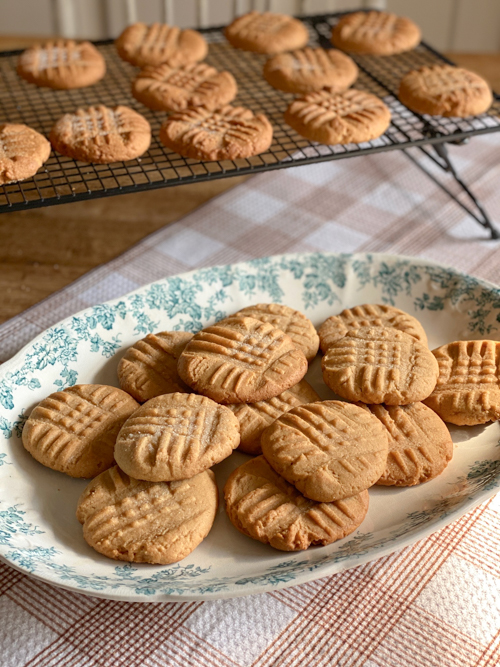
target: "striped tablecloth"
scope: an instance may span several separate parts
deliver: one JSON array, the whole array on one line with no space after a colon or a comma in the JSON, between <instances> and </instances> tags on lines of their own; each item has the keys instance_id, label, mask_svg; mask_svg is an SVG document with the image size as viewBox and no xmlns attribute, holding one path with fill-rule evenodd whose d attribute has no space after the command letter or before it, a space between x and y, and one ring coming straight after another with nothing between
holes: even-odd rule
<instances>
[{"instance_id":1,"label":"striped tablecloth","mask_svg":"<svg viewBox=\"0 0 500 667\"><path fill-rule=\"evenodd\" d=\"M496 497L422 542L363 566L309 584L257 596L208 602L140 604L108 601L60 590L31 579L0 562L0 667L102 667L188 666L193 667L346 666L367 667L493 667L500 664L500 497ZM500 283L500 243L487 240L487 234L400 152L394 152L291 169L256 177L212 201L180 221L153 234L119 258L99 268L0 327L0 358L5 360L46 327L80 309L120 295L156 279L195 268L287 252L328 251L368 251L412 255L435 260L492 281ZM456 165L500 225L500 139L489 136L474 138L468 146L451 148Z\"/></svg>"}]
</instances>

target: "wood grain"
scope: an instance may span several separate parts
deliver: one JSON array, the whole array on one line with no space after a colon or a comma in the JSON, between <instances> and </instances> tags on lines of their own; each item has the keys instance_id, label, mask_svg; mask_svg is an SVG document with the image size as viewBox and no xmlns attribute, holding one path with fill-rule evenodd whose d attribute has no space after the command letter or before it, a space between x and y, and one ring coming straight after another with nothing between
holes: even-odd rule
<instances>
[{"instance_id":1,"label":"wood grain","mask_svg":"<svg viewBox=\"0 0 500 667\"><path fill-rule=\"evenodd\" d=\"M21 212L0 215L0 322L5 321L70 283L96 266L109 261L129 248L145 236L185 215L210 199L244 181L246 177L235 177L211 182L180 186L147 192L136 193ZM500 89L500 55L449 54L457 63L474 70L486 77L495 88ZM34 38L0 37L0 50L26 47L34 42Z\"/></svg>"}]
</instances>

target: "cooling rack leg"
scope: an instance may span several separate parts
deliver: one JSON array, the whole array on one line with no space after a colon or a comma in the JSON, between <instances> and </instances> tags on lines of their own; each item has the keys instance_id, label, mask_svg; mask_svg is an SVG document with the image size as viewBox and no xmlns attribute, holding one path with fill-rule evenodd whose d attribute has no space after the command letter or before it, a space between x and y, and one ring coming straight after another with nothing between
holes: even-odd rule
<instances>
[{"instance_id":1,"label":"cooling rack leg","mask_svg":"<svg viewBox=\"0 0 500 667\"><path fill-rule=\"evenodd\" d=\"M413 157L409 151L405 149L404 152L409 159L422 171L430 178L462 208L482 226L489 231L491 239L500 239L500 233L495 226L484 208L476 196L458 174L452 162L448 153L447 146L443 143L430 146L436 154L431 153L427 147L418 147L421 151L443 170L450 174L461 189L467 196L471 205L468 205L461 201L446 185L436 178L434 174L426 168L424 164Z\"/></svg>"}]
</instances>

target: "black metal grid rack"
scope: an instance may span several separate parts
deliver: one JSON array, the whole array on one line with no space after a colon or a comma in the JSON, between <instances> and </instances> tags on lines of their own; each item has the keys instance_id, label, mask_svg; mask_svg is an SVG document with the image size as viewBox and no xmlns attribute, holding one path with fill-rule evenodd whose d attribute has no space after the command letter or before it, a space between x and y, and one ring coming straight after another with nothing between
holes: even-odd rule
<instances>
[{"instance_id":1,"label":"black metal grid rack","mask_svg":"<svg viewBox=\"0 0 500 667\"><path fill-rule=\"evenodd\" d=\"M81 163L53 152L48 161L34 178L0 187L0 213L117 194L245 174L394 149L420 147L440 166L451 173L475 206L474 211L442 185L451 196L495 236L495 230L471 192L454 171L446 152L445 142L462 142L474 135L500 130L500 98L496 97L493 106L486 114L468 119L454 119L421 116L410 111L397 100L399 80L410 70L426 64L448 62L444 57L424 43L412 51L391 57L355 56L361 73L355 87L381 97L392 110L392 122L386 133L378 139L366 143L330 146L313 143L301 137L283 121L283 113L293 96L273 89L262 77L263 56L234 49L227 43L220 28L210 28L202 31L210 45L207 62L218 68L230 70L237 80L239 93L234 103L265 113L274 125L274 140L269 150L253 158L215 162L202 162L184 158L168 150L159 142L158 133L166 114L149 110L134 99L130 92L130 83L138 70L119 58L111 41L97 43L107 62L107 74L103 80L91 87L66 91L57 91L28 84L16 74L17 51L0 53L0 119L4 122L19 122L27 124L47 136L52 126L60 116L79 107L99 103L110 106L127 105L142 113L151 123L153 136L150 150L139 159L105 165ZM302 17L310 31L311 43L329 47L331 30L340 15ZM430 152L434 143L437 153Z\"/></svg>"}]
</instances>

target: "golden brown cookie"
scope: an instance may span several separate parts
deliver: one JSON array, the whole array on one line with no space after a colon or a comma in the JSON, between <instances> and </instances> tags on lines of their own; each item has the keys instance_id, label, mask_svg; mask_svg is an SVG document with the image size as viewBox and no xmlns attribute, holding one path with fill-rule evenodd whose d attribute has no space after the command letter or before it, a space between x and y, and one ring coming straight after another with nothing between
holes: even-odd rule
<instances>
[{"instance_id":1,"label":"golden brown cookie","mask_svg":"<svg viewBox=\"0 0 500 667\"><path fill-rule=\"evenodd\" d=\"M299 405L319 401L320 397L306 381L303 380L297 384L276 397L255 403L241 403L228 406L236 416L240 424L241 438L238 449L248 454L257 455L262 454L260 439L261 433L279 417L286 412Z\"/></svg>"},{"instance_id":2,"label":"golden brown cookie","mask_svg":"<svg viewBox=\"0 0 500 667\"><path fill-rule=\"evenodd\" d=\"M207 55L208 47L204 38L199 32L192 30L182 30L177 27L165 24L155 23L149 26L140 22L128 26L120 35L115 42L116 49L121 58L139 67L144 67L150 65L155 66L165 63L175 67L203 60Z\"/></svg>"},{"instance_id":3,"label":"golden brown cookie","mask_svg":"<svg viewBox=\"0 0 500 667\"><path fill-rule=\"evenodd\" d=\"M377 96L354 89L350 89L340 93L324 90L310 93L293 101L285 111L284 120L297 132L309 140L331 145L366 142L379 137L387 130L391 120L391 114L389 109Z\"/></svg>"},{"instance_id":4,"label":"golden brown cookie","mask_svg":"<svg viewBox=\"0 0 500 667\"><path fill-rule=\"evenodd\" d=\"M263 75L267 82L274 87L285 92L303 94L326 88L335 92L342 92L351 86L358 77L358 67L351 58L339 50L306 47L300 50L278 54L268 59L263 68Z\"/></svg>"},{"instance_id":5,"label":"golden brown cookie","mask_svg":"<svg viewBox=\"0 0 500 667\"><path fill-rule=\"evenodd\" d=\"M251 317L259 320L263 322L267 322L280 329L288 335L299 349L303 351L308 361L312 361L315 357L319 348L319 338L315 328L311 321L304 315L301 312L281 304L272 303L270 304L258 304L244 308L237 312L233 317Z\"/></svg>"},{"instance_id":6,"label":"golden brown cookie","mask_svg":"<svg viewBox=\"0 0 500 667\"><path fill-rule=\"evenodd\" d=\"M271 144L273 133L272 125L264 114L254 114L251 110L240 107L225 106L214 111L201 107L187 110L170 116L160 129L160 140L168 148L185 157L202 160L218 160L244 158L256 155L267 150Z\"/></svg>"},{"instance_id":7,"label":"golden brown cookie","mask_svg":"<svg viewBox=\"0 0 500 667\"><path fill-rule=\"evenodd\" d=\"M189 388L180 378L177 371L177 365L178 359L188 341L192 338L193 334L182 331L151 333L129 348L120 361L117 371L121 388L142 403L159 395L177 392L190 392Z\"/></svg>"},{"instance_id":8,"label":"golden brown cookie","mask_svg":"<svg viewBox=\"0 0 500 667\"><path fill-rule=\"evenodd\" d=\"M435 349L433 353L439 365L439 375L434 391L424 402L446 422L461 425L474 425L500 420L500 342L487 340L453 342Z\"/></svg>"},{"instance_id":9,"label":"golden brown cookie","mask_svg":"<svg viewBox=\"0 0 500 667\"><path fill-rule=\"evenodd\" d=\"M60 39L39 44L27 49L20 55L17 66L17 73L28 82L38 85L60 90L86 87L94 84L105 76L106 64L102 55L93 44L87 41L78 42L68 39Z\"/></svg>"},{"instance_id":10,"label":"golden brown cookie","mask_svg":"<svg viewBox=\"0 0 500 667\"><path fill-rule=\"evenodd\" d=\"M155 110L175 112L182 111L189 107L204 107L211 110L224 106L231 102L237 94L237 84L232 74L227 71L219 71L205 63L193 63L176 67L165 64L156 67L150 66L143 69L132 83L132 95L144 105Z\"/></svg>"},{"instance_id":11,"label":"golden brown cookie","mask_svg":"<svg viewBox=\"0 0 500 667\"><path fill-rule=\"evenodd\" d=\"M401 102L410 109L418 113L451 117L466 117L480 114L488 110L492 103L493 99L491 90L487 82L480 76L468 70L445 64L441 65L424 66L405 75L401 81L398 96Z\"/></svg>"},{"instance_id":12,"label":"golden brown cookie","mask_svg":"<svg viewBox=\"0 0 500 667\"><path fill-rule=\"evenodd\" d=\"M225 36L232 46L257 53L270 54L301 48L306 45L309 39L309 34L307 28L302 22L287 15L265 12L252 11L248 13L238 17L225 29Z\"/></svg>"},{"instance_id":13,"label":"golden brown cookie","mask_svg":"<svg viewBox=\"0 0 500 667\"><path fill-rule=\"evenodd\" d=\"M262 453L274 470L297 488L306 497L319 502L331 502L353 496L375 484L385 470L388 450L388 436L380 422L367 411L356 405L339 401L323 401L295 407L280 417L261 434Z\"/></svg>"},{"instance_id":14,"label":"golden brown cookie","mask_svg":"<svg viewBox=\"0 0 500 667\"><path fill-rule=\"evenodd\" d=\"M119 430L127 419L139 406L133 398L123 391L111 386L83 383L52 394L41 402L34 408L25 424L22 435L23 445L35 459L47 467L65 473L72 477L91 478L114 464L114 446Z\"/></svg>"},{"instance_id":15,"label":"golden brown cookie","mask_svg":"<svg viewBox=\"0 0 500 667\"><path fill-rule=\"evenodd\" d=\"M50 155L51 149L50 143L45 137L26 125L9 123L0 125L0 184L23 180L36 174L39 168L46 162Z\"/></svg>"},{"instance_id":16,"label":"golden brown cookie","mask_svg":"<svg viewBox=\"0 0 500 667\"><path fill-rule=\"evenodd\" d=\"M375 405L365 406L384 426L388 435L389 445L386 469L376 484L386 486L411 486L425 482L438 476L447 466L453 455L453 442L446 426L439 416L421 402L401 406L393 406Z\"/></svg>"},{"instance_id":17,"label":"golden brown cookie","mask_svg":"<svg viewBox=\"0 0 500 667\"><path fill-rule=\"evenodd\" d=\"M347 334L348 330L353 330L363 327L385 327L394 328L410 335L423 344L427 346L427 337L424 329L418 320L405 312L392 306L381 304L366 304L343 310L338 314L327 319L318 330L322 352L326 352L332 344Z\"/></svg>"},{"instance_id":18,"label":"golden brown cookie","mask_svg":"<svg viewBox=\"0 0 500 667\"><path fill-rule=\"evenodd\" d=\"M87 487L79 498L76 518L83 524L83 536L90 546L107 557L123 561L162 564L173 563L183 559L193 551L209 533L215 518L218 502L218 492L213 471L205 471L190 479L172 482L149 482L132 479L116 466L97 476Z\"/></svg>"},{"instance_id":19,"label":"golden brown cookie","mask_svg":"<svg viewBox=\"0 0 500 667\"><path fill-rule=\"evenodd\" d=\"M292 485L276 473L261 455L238 467L227 480L224 491L227 514L234 526L245 535L283 551L294 551L303 550L316 545L327 545L350 534L361 524L367 513L369 500L368 492L364 491L352 497L330 503L320 503L307 499Z\"/></svg>"},{"instance_id":20,"label":"golden brown cookie","mask_svg":"<svg viewBox=\"0 0 500 667\"><path fill-rule=\"evenodd\" d=\"M341 18L333 29L332 36L332 43L338 48L344 50L362 54L383 55L391 55L404 52L413 49L421 42L421 32L418 26L408 18L398 16L392 13L371 11L351 13Z\"/></svg>"},{"instance_id":21,"label":"golden brown cookie","mask_svg":"<svg viewBox=\"0 0 500 667\"><path fill-rule=\"evenodd\" d=\"M100 105L77 109L74 113L68 113L61 117L52 128L50 138L54 150L76 160L94 163L106 163L130 160L138 157L148 150L151 139L151 129L147 120L141 115L128 107L120 106L112 108Z\"/></svg>"},{"instance_id":22,"label":"golden brown cookie","mask_svg":"<svg viewBox=\"0 0 500 667\"><path fill-rule=\"evenodd\" d=\"M295 345L289 336L270 324L248 317L232 317L208 327L196 334L183 351L178 361L178 372L183 381L196 391L207 396L220 403L253 403L269 399L280 394L298 383L307 372L308 366L305 356Z\"/></svg>"},{"instance_id":23,"label":"golden brown cookie","mask_svg":"<svg viewBox=\"0 0 500 667\"><path fill-rule=\"evenodd\" d=\"M150 400L143 405L125 422L118 435L115 446L115 459L120 468L134 478L150 481L170 481L190 478L228 457L240 443L240 430L237 418L227 407L218 404L206 397L193 394L175 393L160 396Z\"/></svg>"},{"instance_id":24,"label":"golden brown cookie","mask_svg":"<svg viewBox=\"0 0 500 667\"><path fill-rule=\"evenodd\" d=\"M359 401L370 404L404 405L423 400L431 394L436 384L438 369L436 360L428 348L409 335L396 329L377 327L361 327L355 330L348 331L345 336L331 345L322 360L323 377L326 384L341 397L353 401Z\"/></svg>"}]
</instances>

